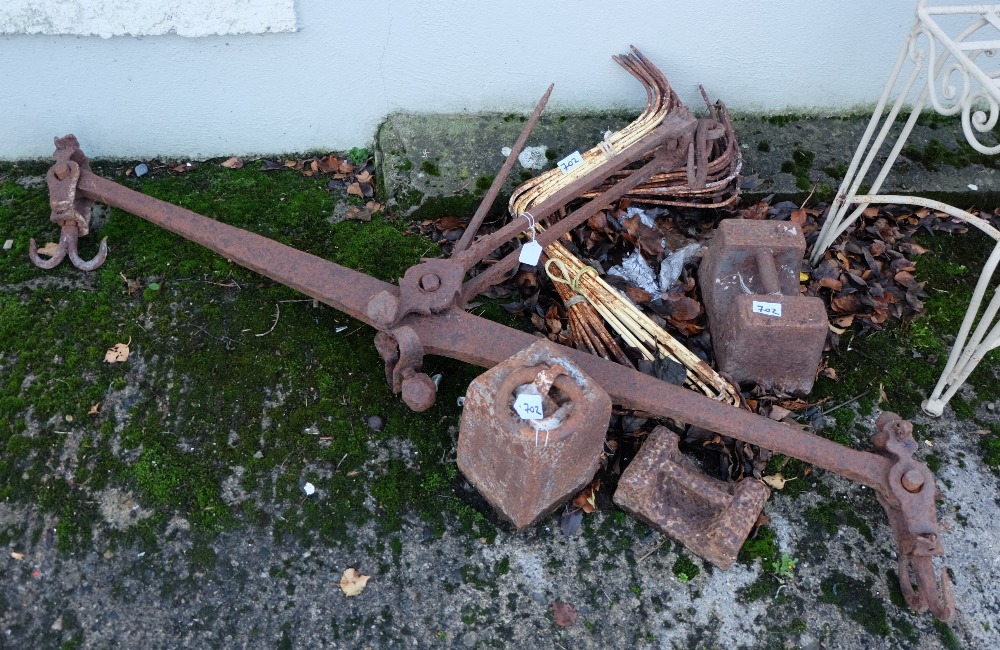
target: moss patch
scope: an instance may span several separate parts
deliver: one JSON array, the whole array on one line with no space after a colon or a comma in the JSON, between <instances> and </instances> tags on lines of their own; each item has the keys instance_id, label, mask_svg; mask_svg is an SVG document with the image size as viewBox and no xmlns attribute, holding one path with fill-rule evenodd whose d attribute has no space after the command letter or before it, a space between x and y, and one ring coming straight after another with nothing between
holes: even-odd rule
<instances>
[{"instance_id":1,"label":"moss patch","mask_svg":"<svg viewBox=\"0 0 1000 650\"><path fill-rule=\"evenodd\" d=\"M407 516L421 518L437 531L453 520L474 536L492 538L496 532L483 515L452 492L458 473L450 456L458 413L453 404L479 370L447 359L427 358L424 370L444 375L437 405L423 414L412 414L386 386L370 328L241 267L132 215L114 209L99 235L108 237L112 252L102 269L86 275L65 263L50 272L34 268L26 258L28 237L51 242L59 232L49 220L45 185L28 189L14 181L24 174L44 174L44 165L0 165L0 219L16 246L0 262L0 499L35 504L56 517L56 542L67 554L88 548L102 518L96 504L99 491L112 487L133 494L137 503L155 514L124 531L106 530L108 545L155 546L173 515L187 519L197 535L245 525L271 526L278 538L350 543L352 525L377 520L385 531L397 530ZM96 172L137 190L391 282L420 257L438 255L436 244L406 232L404 224L377 218L369 223L327 221L335 205L349 197L328 191L325 180L288 171L260 172L254 163L233 171L206 162L183 174L156 170L140 179L125 176L121 167L97 162ZM105 349L130 340L131 358L124 364L103 363ZM375 413L387 423L379 434L368 430L364 422ZM93 256L97 237L81 240L82 256ZM69 439L79 441L76 451L60 461ZM301 487L308 479L318 493L306 499ZM238 494L273 495L257 504ZM375 498L374 512L363 507L368 493ZM130 294L125 277L139 289ZM21 533L4 529L5 538Z\"/></svg>"},{"instance_id":2,"label":"moss patch","mask_svg":"<svg viewBox=\"0 0 1000 650\"><path fill-rule=\"evenodd\" d=\"M834 500L805 510L804 517L808 522L821 526L827 534L834 535L841 525L847 525L857 529L864 538L870 543L875 541L870 527L851 505L844 501Z\"/></svg>"},{"instance_id":3,"label":"moss patch","mask_svg":"<svg viewBox=\"0 0 1000 650\"><path fill-rule=\"evenodd\" d=\"M812 184L809 173L812 167L815 157L815 153L798 148L794 148L791 159L784 161L780 168L782 172L792 174L796 179L796 187L801 190L808 190Z\"/></svg>"},{"instance_id":4,"label":"moss patch","mask_svg":"<svg viewBox=\"0 0 1000 650\"><path fill-rule=\"evenodd\" d=\"M682 582L686 582L697 576L701 572L700 567L696 564L682 552L680 552L677 559L674 563L671 570L676 577Z\"/></svg>"},{"instance_id":5,"label":"moss patch","mask_svg":"<svg viewBox=\"0 0 1000 650\"><path fill-rule=\"evenodd\" d=\"M874 597L871 592L872 580L867 580L863 582L839 572L821 582L820 601L838 606L846 615L859 624L872 635L881 637L888 636L890 631L887 612L881 599Z\"/></svg>"},{"instance_id":6,"label":"moss patch","mask_svg":"<svg viewBox=\"0 0 1000 650\"><path fill-rule=\"evenodd\" d=\"M989 423L979 423L989 429L993 432L980 438L980 447L983 453L983 462L995 472L1000 472L1000 425Z\"/></svg>"},{"instance_id":7,"label":"moss patch","mask_svg":"<svg viewBox=\"0 0 1000 650\"><path fill-rule=\"evenodd\" d=\"M938 171L944 166L950 166L956 169L962 169L973 164L978 164L988 168L997 168L999 163L994 157L978 152L967 143L964 138L956 138L953 147L947 146L937 139L932 139L925 145L921 147L912 144L905 147L902 152L904 156L922 165L930 171Z\"/></svg>"}]
</instances>

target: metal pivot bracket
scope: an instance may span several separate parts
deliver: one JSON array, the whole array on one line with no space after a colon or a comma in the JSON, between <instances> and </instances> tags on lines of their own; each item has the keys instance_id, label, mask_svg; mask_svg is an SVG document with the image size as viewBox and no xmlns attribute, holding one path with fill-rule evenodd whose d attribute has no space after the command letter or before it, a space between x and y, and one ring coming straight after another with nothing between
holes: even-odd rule
<instances>
[{"instance_id":1,"label":"metal pivot bracket","mask_svg":"<svg viewBox=\"0 0 1000 650\"><path fill-rule=\"evenodd\" d=\"M386 379L395 394L400 394L404 402L414 411L421 412L430 408L436 400L436 386L432 378L421 371L424 353L420 340L412 328L403 326L387 331L380 331L375 338L375 346L385 363Z\"/></svg>"},{"instance_id":2,"label":"metal pivot bracket","mask_svg":"<svg viewBox=\"0 0 1000 650\"><path fill-rule=\"evenodd\" d=\"M888 478L889 492L877 491L876 496L886 512L899 546L899 583L904 597L911 608L921 612L929 609L940 620L949 620L955 611L951 581L947 571L942 568L939 591L931 558L943 555L934 503L939 494L933 476L927 467L912 458L918 446L912 435L912 424L893 413L886 412L880 415L876 422L877 431L872 440L875 449L893 461ZM911 568L919 591L914 591L911 581Z\"/></svg>"}]
</instances>

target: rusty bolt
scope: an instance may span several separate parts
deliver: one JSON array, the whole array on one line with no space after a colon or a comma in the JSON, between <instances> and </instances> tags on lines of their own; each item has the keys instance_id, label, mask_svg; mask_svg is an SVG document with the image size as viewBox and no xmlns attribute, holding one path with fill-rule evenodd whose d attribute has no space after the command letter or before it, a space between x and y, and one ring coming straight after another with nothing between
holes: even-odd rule
<instances>
[{"instance_id":1,"label":"rusty bolt","mask_svg":"<svg viewBox=\"0 0 1000 650\"><path fill-rule=\"evenodd\" d=\"M69 164L65 162L63 162L54 168L53 172L56 178L61 181L65 179L70 176L72 170Z\"/></svg>"},{"instance_id":2,"label":"rusty bolt","mask_svg":"<svg viewBox=\"0 0 1000 650\"><path fill-rule=\"evenodd\" d=\"M436 386L434 382L427 374L422 373L418 373L404 379L401 387L403 400L409 408L416 412L421 412L427 410L434 404L436 397Z\"/></svg>"},{"instance_id":3,"label":"rusty bolt","mask_svg":"<svg viewBox=\"0 0 1000 650\"><path fill-rule=\"evenodd\" d=\"M912 469L904 473L901 479L901 483L906 490L911 493L915 493L920 491L924 484L924 478L920 471L916 469Z\"/></svg>"},{"instance_id":4,"label":"rusty bolt","mask_svg":"<svg viewBox=\"0 0 1000 650\"><path fill-rule=\"evenodd\" d=\"M366 308L366 315L376 323L385 325L391 322L395 316L398 308L398 299L387 291L383 291L371 298Z\"/></svg>"},{"instance_id":5,"label":"rusty bolt","mask_svg":"<svg viewBox=\"0 0 1000 650\"><path fill-rule=\"evenodd\" d=\"M433 292L438 290L441 285L441 280L439 276L433 273L427 273L420 278L419 283L422 290L426 292Z\"/></svg>"}]
</instances>

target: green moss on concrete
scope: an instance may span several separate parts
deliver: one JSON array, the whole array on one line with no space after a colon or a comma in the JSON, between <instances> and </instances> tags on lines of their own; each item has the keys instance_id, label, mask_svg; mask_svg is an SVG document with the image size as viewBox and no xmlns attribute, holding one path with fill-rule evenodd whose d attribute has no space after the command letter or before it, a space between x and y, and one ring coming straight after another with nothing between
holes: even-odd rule
<instances>
[{"instance_id":1,"label":"green moss on concrete","mask_svg":"<svg viewBox=\"0 0 1000 650\"><path fill-rule=\"evenodd\" d=\"M956 634L952 630L946 622L935 619L932 623L940 638L943 647L949 650L961 650L963 646Z\"/></svg>"},{"instance_id":2,"label":"green moss on concrete","mask_svg":"<svg viewBox=\"0 0 1000 650\"><path fill-rule=\"evenodd\" d=\"M836 533L840 526L847 525L857 529L862 536L870 543L874 543L874 537L870 527L851 505L844 501L832 500L805 510L803 514L806 521L823 528L827 534L832 535Z\"/></svg>"},{"instance_id":3,"label":"green moss on concrete","mask_svg":"<svg viewBox=\"0 0 1000 650\"><path fill-rule=\"evenodd\" d=\"M766 119L770 124L781 127L785 126L793 122L801 120L803 116L795 114L777 114L766 117Z\"/></svg>"},{"instance_id":4,"label":"green moss on concrete","mask_svg":"<svg viewBox=\"0 0 1000 650\"><path fill-rule=\"evenodd\" d=\"M682 582L686 582L695 578L701 571L700 567L691 560L685 553L681 551L678 556L671 569L673 574Z\"/></svg>"},{"instance_id":5,"label":"green moss on concrete","mask_svg":"<svg viewBox=\"0 0 1000 650\"><path fill-rule=\"evenodd\" d=\"M844 163L834 166L827 166L822 169L829 176L836 181L841 181L846 176L848 167Z\"/></svg>"},{"instance_id":6,"label":"green moss on concrete","mask_svg":"<svg viewBox=\"0 0 1000 650\"><path fill-rule=\"evenodd\" d=\"M978 164L988 168L997 168L999 162L992 156L986 155L976 151L965 141L964 137L958 136L951 147L936 139L932 139L922 147L912 144L903 148L902 152L904 156L922 165L930 171L938 171L945 166L950 166L956 169L962 169L973 164Z\"/></svg>"},{"instance_id":7,"label":"green moss on concrete","mask_svg":"<svg viewBox=\"0 0 1000 650\"><path fill-rule=\"evenodd\" d=\"M759 526L752 537L747 539L740 550L738 557L739 561L747 565L752 564L755 560L759 559L766 563L778 557L779 554L776 534L773 529L766 526Z\"/></svg>"},{"instance_id":8,"label":"green moss on concrete","mask_svg":"<svg viewBox=\"0 0 1000 650\"><path fill-rule=\"evenodd\" d=\"M809 172L812 168L813 162L816 158L816 154L797 147L792 150L792 155L791 159L781 163L781 171L782 171L795 177L795 186L801 190L808 190L812 185L812 181L809 177Z\"/></svg>"},{"instance_id":9,"label":"green moss on concrete","mask_svg":"<svg viewBox=\"0 0 1000 650\"><path fill-rule=\"evenodd\" d=\"M979 424L991 430L991 433L984 436L980 439L980 447L983 454L983 462L995 472L1000 472L1000 425L980 422Z\"/></svg>"},{"instance_id":10,"label":"green moss on concrete","mask_svg":"<svg viewBox=\"0 0 1000 650\"><path fill-rule=\"evenodd\" d=\"M832 576L824 580L820 585L821 591L820 600L825 603L836 605L850 618L859 624L873 636L884 637L890 634L888 615L882 600L872 595L872 580L867 580L863 582L839 572L835 572Z\"/></svg>"},{"instance_id":11,"label":"green moss on concrete","mask_svg":"<svg viewBox=\"0 0 1000 650\"><path fill-rule=\"evenodd\" d=\"M492 539L496 532L483 515L452 493L458 472L450 459L453 439L446 428L458 425L455 401L479 370L447 359L427 358L425 370L444 375L437 406L422 414L411 413L385 385L371 329L273 282L132 215L114 210L99 236L108 236L112 252L102 269L86 275L64 263L50 272L34 268L26 258L28 237L51 241L58 231L49 221L46 187L25 188L15 182L22 174L43 174L47 165L0 165L0 220L16 248L0 258L0 497L13 502L35 503L56 517L56 543L66 553L88 548L100 519L96 494L111 487L134 495L137 503L155 514L122 531L106 531L109 547L155 548L169 519L178 514L204 535L242 525L262 525L306 543L350 542L352 526L376 519L387 532L409 517L423 518L438 532L451 520L473 535ZM259 172L255 163L234 171L205 163L182 175L157 169L141 179L124 176L122 167L97 162L97 172L140 191L390 281L422 256L438 255L438 245L406 232L402 223L387 221L328 223L335 204L348 198L328 191L324 180L287 171ZM278 518L248 501L237 506L222 499L222 485L242 467L238 486L249 493L273 495ZM69 435L81 438L70 482L53 474ZM104 352L113 345L130 341L131 358L123 364L104 364ZM371 414L381 414L387 426L377 435L364 423ZM93 255L96 236L81 241L82 256ZM306 479L316 484L317 494L305 499L301 486ZM367 494L375 496L376 512L364 508ZM129 295L124 277L136 283L140 290ZM376 463L380 448L396 450Z\"/></svg>"}]
</instances>

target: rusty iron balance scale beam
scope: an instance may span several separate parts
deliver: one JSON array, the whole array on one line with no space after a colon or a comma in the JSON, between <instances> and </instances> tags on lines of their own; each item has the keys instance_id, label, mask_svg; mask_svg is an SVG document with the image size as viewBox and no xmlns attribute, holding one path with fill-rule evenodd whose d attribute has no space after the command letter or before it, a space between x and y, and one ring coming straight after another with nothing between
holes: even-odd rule
<instances>
[{"instance_id":1,"label":"rusty iron balance scale beam","mask_svg":"<svg viewBox=\"0 0 1000 650\"><path fill-rule=\"evenodd\" d=\"M376 344L386 363L386 377L411 409L428 409L435 400L435 384L421 370L423 355L441 355L490 369L533 345L537 337L467 313L462 307L477 292L502 279L503 270L517 266L516 252L468 282L464 277L476 264L502 244L524 232L527 224L518 219L448 259L425 260L407 270L398 287L247 231L211 219L129 189L92 173L74 135L56 139L55 163L47 174L53 220L62 227L61 249L50 261L38 257L33 240L29 256L38 265L49 269L65 256L86 271L99 266L107 252L103 243L98 258L86 263L75 253L76 238L88 229L90 207L96 201L130 212L220 254L227 259L303 293L377 329ZM899 547L899 583L910 607L948 621L954 612L950 581L944 570L938 584L931 558L943 555L935 509L937 491L931 471L912 457L917 447L908 422L885 413L870 451L859 451L720 402L593 355L560 346L560 353L597 381L617 406L675 419L805 461L872 488L885 509ZM653 158L537 237L543 247L655 174L673 171L684 163L698 123L685 109L675 111L632 152L619 156L532 211L541 220L584 192L600 186L633 162Z\"/></svg>"}]
</instances>

